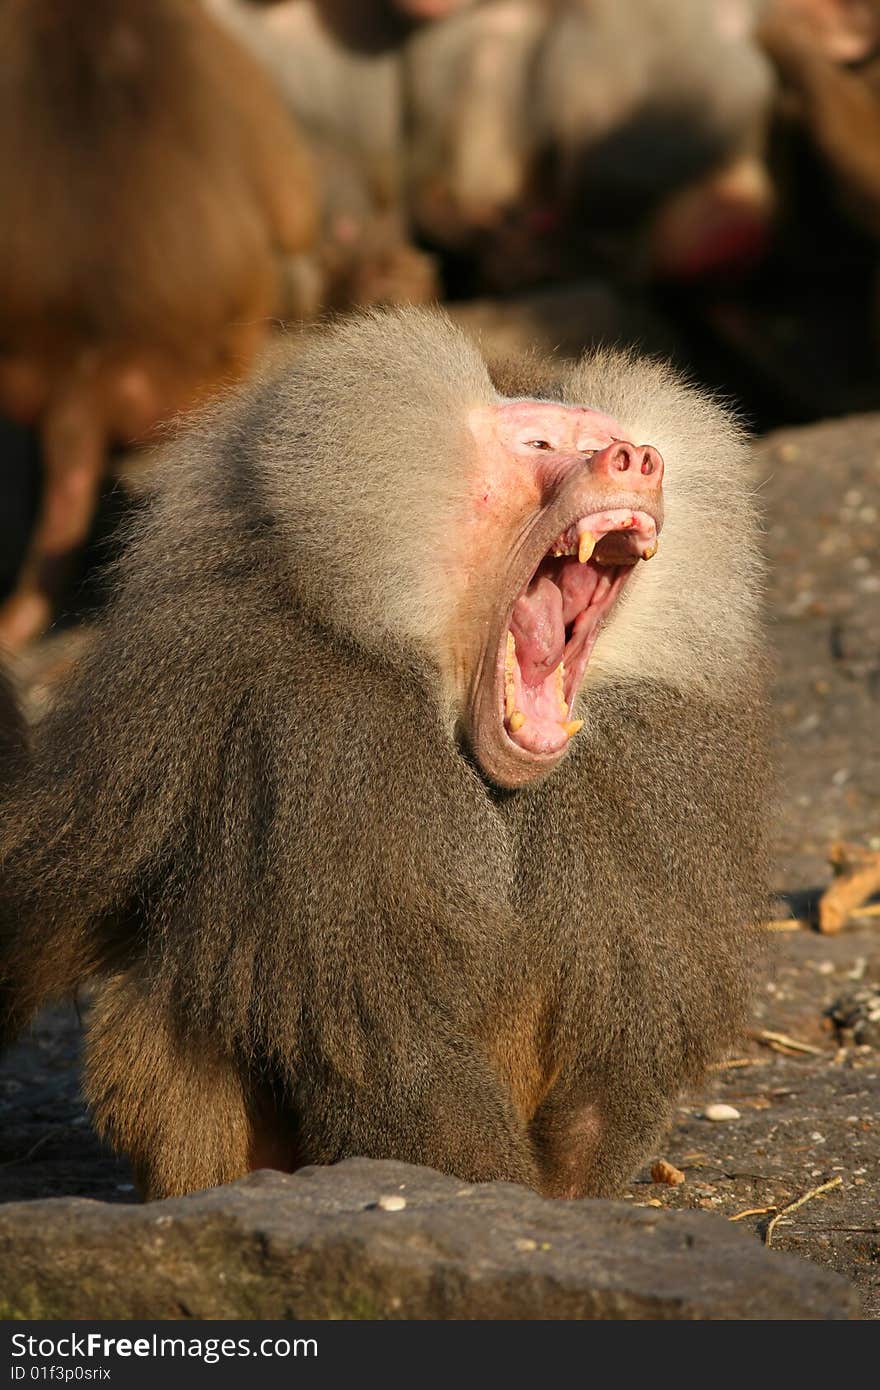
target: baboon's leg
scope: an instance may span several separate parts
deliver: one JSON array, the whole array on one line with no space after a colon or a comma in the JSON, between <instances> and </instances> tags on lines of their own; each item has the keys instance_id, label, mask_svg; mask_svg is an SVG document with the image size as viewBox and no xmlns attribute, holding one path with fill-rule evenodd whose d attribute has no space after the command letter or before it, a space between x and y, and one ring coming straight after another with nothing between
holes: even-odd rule
<instances>
[{"instance_id":1,"label":"baboon's leg","mask_svg":"<svg viewBox=\"0 0 880 1390\"><path fill-rule=\"evenodd\" d=\"M535 1186L536 1173L525 1128L510 1099L485 1058L463 1046L441 1050L424 1065L424 1075L397 1057L389 1064L377 1058L375 1071L358 1085L336 1073L305 1068L293 1094L297 1129L297 1162L302 1165L334 1163L349 1155L396 1159L438 1169L469 1181L507 1180Z\"/></svg>"},{"instance_id":2,"label":"baboon's leg","mask_svg":"<svg viewBox=\"0 0 880 1390\"><path fill-rule=\"evenodd\" d=\"M9 649L16 650L41 632L51 621L54 602L63 586L72 560L87 537L97 503L106 457L106 428L96 403L93 380L86 372L50 402L39 424L43 450L43 487L39 511L24 563L14 590L0 610L0 638Z\"/></svg>"},{"instance_id":3,"label":"baboon's leg","mask_svg":"<svg viewBox=\"0 0 880 1390\"><path fill-rule=\"evenodd\" d=\"M130 1158L138 1187L145 1200L178 1195L232 1181L258 1166L292 1167L292 1147L284 1142L281 1117L267 1096L252 1088L237 1062L217 1048L210 1038L185 1034L172 1015L168 1003L140 972L134 971L106 982L94 1006L86 1041L85 1091L99 1133Z\"/></svg>"},{"instance_id":4,"label":"baboon's leg","mask_svg":"<svg viewBox=\"0 0 880 1390\"><path fill-rule=\"evenodd\" d=\"M531 1123L530 1131L540 1175L539 1188L547 1196L570 1198L615 1196L643 1161L663 1126L670 1107L665 1095L643 1094L615 1087L613 1080L606 1079L591 1086L557 1084L545 1099Z\"/></svg>"}]
</instances>

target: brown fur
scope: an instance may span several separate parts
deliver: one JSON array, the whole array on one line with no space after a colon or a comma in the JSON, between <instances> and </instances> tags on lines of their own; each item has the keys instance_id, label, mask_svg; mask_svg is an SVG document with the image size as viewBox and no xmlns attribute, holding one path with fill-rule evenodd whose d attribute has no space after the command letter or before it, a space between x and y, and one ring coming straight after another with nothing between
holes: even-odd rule
<instances>
[{"instance_id":1,"label":"brown fur","mask_svg":"<svg viewBox=\"0 0 880 1390\"><path fill-rule=\"evenodd\" d=\"M243 49L191 0L0 0L0 37L5 73L0 100L0 408L16 419L39 422L44 452L45 492L20 588L0 613L0 634L17 646L50 616L52 569L85 538L109 446L142 438L160 422L246 371L279 306L278 255L303 257L315 234L313 174L307 153L272 86Z\"/></svg>"},{"instance_id":2,"label":"brown fur","mask_svg":"<svg viewBox=\"0 0 880 1390\"><path fill-rule=\"evenodd\" d=\"M869 3L851 12L836 4L818 5L811 23L811 7L789 6L782 0L776 0L758 34L777 67L785 95L796 102L792 118L807 134L829 172L847 212L875 237L880 235L880 59L876 57L875 44L880 25L880 4ZM826 10L829 24L836 12L839 28L825 35L818 21ZM836 57L834 40L859 66L851 70ZM873 32L859 35L859 22L866 26L873 17Z\"/></svg>"},{"instance_id":3,"label":"brown fur","mask_svg":"<svg viewBox=\"0 0 880 1390\"><path fill-rule=\"evenodd\" d=\"M23 767L27 749L27 741L25 723L13 685L4 671L0 667L0 786L3 786Z\"/></svg>"},{"instance_id":4,"label":"brown fur","mask_svg":"<svg viewBox=\"0 0 880 1390\"><path fill-rule=\"evenodd\" d=\"M441 313L411 311L364 317L315 334L203 420L177 448L167 487L122 568L122 590L96 644L37 733L34 771L17 785L2 837L4 1031L12 1036L45 998L66 993L91 974L102 983L87 1045L87 1092L100 1129L133 1157L144 1192L154 1197L232 1178L268 1152L292 1165L360 1154L417 1161L475 1180L505 1177L562 1195L613 1193L650 1150L681 1087L695 1082L742 1022L763 894L764 714L752 519L740 435L723 413L661 368L606 354L572 366L499 366L498 384L632 414L666 456L667 520L653 581L643 565L622 610L600 638L579 711L586 723L564 763L546 781L512 793L488 785L460 742L457 704L441 673L453 596L443 574L473 463L461 426L468 405L498 399L480 354ZM617 626L641 646L628 655Z\"/></svg>"}]
</instances>

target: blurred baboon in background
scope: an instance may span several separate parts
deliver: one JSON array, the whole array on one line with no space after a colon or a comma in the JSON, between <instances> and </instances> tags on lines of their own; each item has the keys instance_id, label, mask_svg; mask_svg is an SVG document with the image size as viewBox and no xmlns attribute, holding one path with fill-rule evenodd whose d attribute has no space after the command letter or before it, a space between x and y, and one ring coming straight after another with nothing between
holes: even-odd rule
<instances>
[{"instance_id":1,"label":"blurred baboon in background","mask_svg":"<svg viewBox=\"0 0 880 1390\"><path fill-rule=\"evenodd\" d=\"M27 555L15 589L0 610L0 640L17 647L46 624L65 563L86 538L110 447L147 438L157 424L246 372L280 305L279 257L293 258L296 309L306 315L316 308L317 282L307 260L317 229L312 162L271 83L246 52L192 0L0 0L0 45L5 73L0 89L0 411L12 420L37 424L42 445L42 496Z\"/></svg>"},{"instance_id":2,"label":"blurred baboon in background","mask_svg":"<svg viewBox=\"0 0 880 1390\"><path fill-rule=\"evenodd\" d=\"M773 198L763 161L763 146L772 90L771 68L750 37L756 0L546 0L498 0L417 31L406 45L407 89L410 98L412 200L417 225L437 244L468 247L478 256L488 283L502 286L603 265L629 277L658 274L691 277L755 257L766 242Z\"/></svg>"},{"instance_id":3,"label":"blurred baboon in background","mask_svg":"<svg viewBox=\"0 0 880 1390\"><path fill-rule=\"evenodd\" d=\"M332 309L379 304L425 303L440 297L433 259L411 243L406 205L405 117L402 86L401 47L407 31L383 3L334 3L330 0L284 0L267 7L247 5L246 0L208 0L213 11L252 52L273 79L292 114L308 138L317 169L320 210L319 258L323 306Z\"/></svg>"}]
</instances>

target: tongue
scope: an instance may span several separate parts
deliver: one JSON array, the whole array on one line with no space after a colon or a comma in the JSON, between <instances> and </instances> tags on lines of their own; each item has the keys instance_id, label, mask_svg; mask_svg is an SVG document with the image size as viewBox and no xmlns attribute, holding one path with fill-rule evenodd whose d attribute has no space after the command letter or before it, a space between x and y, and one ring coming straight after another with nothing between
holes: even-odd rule
<instances>
[{"instance_id":1,"label":"tongue","mask_svg":"<svg viewBox=\"0 0 880 1390\"><path fill-rule=\"evenodd\" d=\"M516 647L516 653L524 683L529 686L536 686L544 682L563 659L565 647L565 628L589 605L603 585L607 586L608 578L591 564L582 565L574 558L561 557L553 560L545 560L527 590L518 600L513 609L511 627Z\"/></svg>"},{"instance_id":2,"label":"tongue","mask_svg":"<svg viewBox=\"0 0 880 1390\"><path fill-rule=\"evenodd\" d=\"M511 738L522 747L537 753L557 752L568 741L570 711L566 701L562 664L566 652L566 628L572 623L572 641L581 652L584 644L577 640L578 629L592 600L610 584L610 577L591 564L580 565L575 557L547 558L513 608L510 627L516 659L508 669L505 700Z\"/></svg>"},{"instance_id":3,"label":"tongue","mask_svg":"<svg viewBox=\"0 0 880 1390\"><path fill-rule=\"evenodd\" d=\"M563 596L559 587L547 575L539 575L514 605L511 623L522 680L528 686L540 685L549 677L562 661L565 645L565 630L563 612Z\"/></svg>"}]
</instances>

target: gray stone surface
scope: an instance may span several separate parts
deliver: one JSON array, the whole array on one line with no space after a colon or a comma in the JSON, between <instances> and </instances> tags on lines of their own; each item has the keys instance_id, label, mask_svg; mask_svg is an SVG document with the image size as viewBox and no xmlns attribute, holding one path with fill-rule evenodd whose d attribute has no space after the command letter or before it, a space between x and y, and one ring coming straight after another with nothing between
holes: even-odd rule
<instances>
[{"instance_id":1,"label":"gray stone surface","mask_svg":"<svg viewBox=\"0 0 880 1390\"><path fill-rule=\"evenodd\" d=\"M548 1201L511 1184L468 1185L432 1171L398 1163L353 1159L332 1168L309 1168L291 1176L262 1171L223 1189L141 1206L68 1199L8 1204L0 1210L0 1314L8 1318L220 1318L229 1317L351 1319L837 1319L857 1316L857 1297L843 1279L792 1256L765 1250L754 1238L718 1216L692 1210L672 1213L620 1203ZM405 1198L403 1209L387 1210L380 1203L390 1197Z\"/></svg>"}]
</instances>

